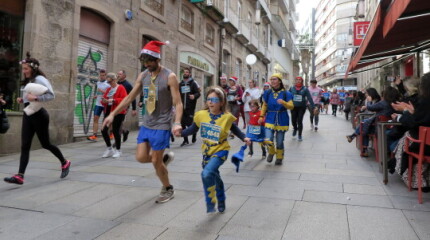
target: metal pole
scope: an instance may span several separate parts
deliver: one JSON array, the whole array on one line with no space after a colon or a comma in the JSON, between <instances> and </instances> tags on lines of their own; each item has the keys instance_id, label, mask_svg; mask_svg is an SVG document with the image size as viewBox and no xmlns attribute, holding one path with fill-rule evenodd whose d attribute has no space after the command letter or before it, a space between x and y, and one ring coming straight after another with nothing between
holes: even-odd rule
<instances>
[{"instance_id":1,"label":"metal pole","mask_svg":"<svg viewBox=\"0 0 430 240\"><path fill-rule=\"evenodd\" d=\"M311 79L315 79L315 73L316 69L315 62L315 16L316 12L315 8L312 8L312 35L311 33L312 39L312 43L311 43L313 47L312 48L311 59L312 57L311 70L312 68L311 75Z\"/></svg>"}]
</instances>

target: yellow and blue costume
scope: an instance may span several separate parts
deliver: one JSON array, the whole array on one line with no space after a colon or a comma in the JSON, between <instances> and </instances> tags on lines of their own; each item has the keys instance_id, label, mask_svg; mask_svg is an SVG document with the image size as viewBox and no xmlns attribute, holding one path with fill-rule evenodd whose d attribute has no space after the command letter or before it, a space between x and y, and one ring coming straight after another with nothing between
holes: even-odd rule
<instances>
[{"instance_id":1,"label":"yellow and blue costume","mask_svg":"<svg viewBox=\"0 0 430 240\"><path fill-rule=\"evenodd\" d=\"M293 109L294 107L292 94L283 88L276 90L272 88L265 91L263 95L263 104L260 117L265 117L265 140L264 142L268 147L269 154L268 161L271 162L271 158L276 154L276 159L283 159L284 151L284 144L283 144L285 132L289 130L289 120L288 109ZM276 149L274 143L274 136L276 132ZM282 99L281 103L282 104L278 103L278 99Z\"/></svg>"},{"instance_id":2,"label":"yellow and blue costume","mask_svg":"<svg viewBox=\"0 0 430 240\"><path fill-rule=\"evenodd\" d=\"M215 204L218 203L218 210L222 213L225 209L225 194L224 185L219 172L219 167L224 163L228 156L230 146L227 140L230 130L241 139L243 140L245 136L237 127L234 123L236 117L229 113L222 113L218 115L211 114L208 110L202 110L195 113L193 124L182 132L182 136L187 136L192 134L200 129L202 141L203 141L202 148L203 157L202 162L202 166L203 170L201 174L206 200L207 208L207 212L215 212Z\"/></svg>"}]
</instances>

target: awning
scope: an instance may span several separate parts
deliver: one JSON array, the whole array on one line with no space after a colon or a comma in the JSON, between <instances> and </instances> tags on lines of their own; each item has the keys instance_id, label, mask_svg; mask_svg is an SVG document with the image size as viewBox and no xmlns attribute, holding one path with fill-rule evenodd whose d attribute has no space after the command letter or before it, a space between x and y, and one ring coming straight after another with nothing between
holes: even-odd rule
<instances>
[{"instance_id":1,"label":"awning","mask_svg":"<svg viewBox=\"0 0 430 240\"><path fill-rule=\"evenodd\" d=\"M400 55L413 53L430 47L430 32L428 28L430 20L430 0L382 0L379 4L375 14L368 29L368 31L362 43L352 58L348 67L347 74L358 69L388 58Z\"/></svg>"}]
</instances>

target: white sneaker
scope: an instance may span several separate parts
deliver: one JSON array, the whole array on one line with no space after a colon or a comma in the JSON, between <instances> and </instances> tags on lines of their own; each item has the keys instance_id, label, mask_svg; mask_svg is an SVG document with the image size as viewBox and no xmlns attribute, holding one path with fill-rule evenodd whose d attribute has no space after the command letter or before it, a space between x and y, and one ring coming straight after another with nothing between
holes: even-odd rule
<instances>
[{"instance_id":1,"label":"white sneaker","mask_svg":"<svg viewBox=\"0 0 430 240\"><path fill-rule=\"evenodd\" d=\"M121 150L114 150L114 153L112 157L115 158L116 158L120 157L122 153Z\"/></svg>"},{"instance_id":2,"label":"white sneaker","mask_svg":"<svg viewBox=\"0 0 430 240\"><path fill-rule=\"evenodd\" d=\"M107 149L102 156L102 158L106 158L110 157L114 155L114 151L111 147L110 149Z\"/></svg>"},{"instance_id":3,"label":"white sneaker","mask_svg":"<svg viewBox=\"0 0 430 240\"><path fill-rule=\"evenodd\" d=\"M314 128L314 125L313 124L309 125L311 126L311 130L315 129Z\"/></svg>"}]
</instances>

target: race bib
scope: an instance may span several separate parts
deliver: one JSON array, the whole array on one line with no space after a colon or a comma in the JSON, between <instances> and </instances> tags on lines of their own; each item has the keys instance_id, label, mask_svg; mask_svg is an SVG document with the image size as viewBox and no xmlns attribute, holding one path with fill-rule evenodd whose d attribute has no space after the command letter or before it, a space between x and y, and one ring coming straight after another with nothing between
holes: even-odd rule
<instances>
[{"instance_id":1,"label":"race bib","mask_svg":"<svg viewBox=\"0 0 430 240\"><path fill-rule=\"evenodd\" d=\"M188 93L192 90L190 90L190 86L182 86L181 89L181 93Z\"/></svg>"},{"instance_id":2,"label":"race bib","mask_svg":"<svg viewBox=\"0 0 430 240\"><path fill-rule=\"evenodd\" d=\"M218 143L220 138L221 128L220 126L214 124L206 123L201 123L201 138L208 141Z\"/></svg>"},{"instance_id":3,"label":"race bib","mask_svg":"<svg viewBox=\"0 0 430 240\"><path fill-rule=\"evenodd\" d=\"M231 102L231 101L235 101L235 96L233 95L228 95L227 98L227 100Z\"/></svg>"},{"instance_id":4,"label":"race bib","mask_svg":"<svg viewBox=\"0 0 430 240\"><path fill-rule=\"evenodd\" d=\"M302 102L302 95L299 95L295 94L293 98L293 101L298 102Z\"/></svg>"},{"instance_id":5,"label":"race bib","mask_svg":"<svg viewBox=\"0 0 430 240\"><path fill-rule=\"evenodd\" d=\"M149 88L149 86L145 86L143 88L143 92L144 96L143 98L144 102L146 102L148 98ZM156 91L155 93L156 101L158 101L158 86L156 86Z\"/></svg>"},{"instance_id":6,"label":"race bib","mask_svg":"<svg viewBox=\"0 0 430 240\"><path fill-rule=\"evenodd\" d=\"M312 92L312 96L316 97L317 96L320 94L317 92Z\"/></svg>"},{"instance_id":7,"label":"race bib","mask_svg":"<svg viewBox=\"0 0 430 240\"><path fill-rule=\"evenodd\" d=\"M259 135L261 132L261 126L257 125L249 125L248 128L249 133L252 134Z\"/></svg>"}]
</instances>

